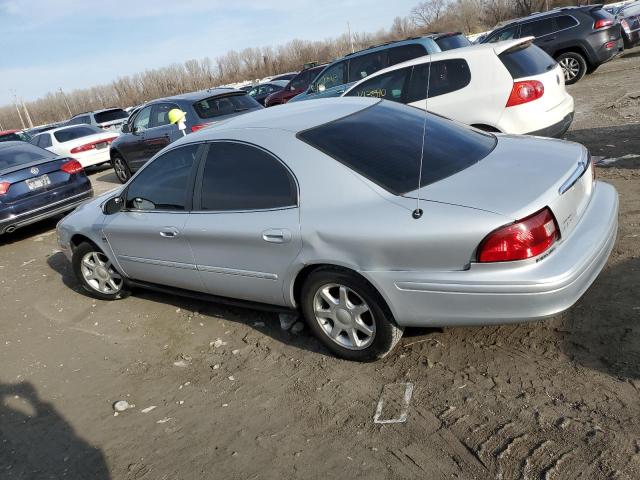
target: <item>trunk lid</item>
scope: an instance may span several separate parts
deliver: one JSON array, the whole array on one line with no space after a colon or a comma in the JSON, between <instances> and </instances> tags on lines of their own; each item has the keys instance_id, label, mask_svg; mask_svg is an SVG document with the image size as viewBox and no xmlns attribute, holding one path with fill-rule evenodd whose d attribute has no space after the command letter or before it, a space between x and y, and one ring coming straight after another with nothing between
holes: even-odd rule
<instances>
[{"instance_id":1,"label":"trunk lid","mask_svg":"<svg viewBox=\"0 0 640 480\"><path fill-rule=\"evenodd\" d=\"M495 149L481 161L447 178L405 195L410 198L416 198L484 210L502 215L513 221L524 218L547 206L551 209L557 221L562 237L571 232L587 207L593 190L592 167L588 151L582 145L558 140L498 135L498 142Z\"/></svg>"}]
</instances>

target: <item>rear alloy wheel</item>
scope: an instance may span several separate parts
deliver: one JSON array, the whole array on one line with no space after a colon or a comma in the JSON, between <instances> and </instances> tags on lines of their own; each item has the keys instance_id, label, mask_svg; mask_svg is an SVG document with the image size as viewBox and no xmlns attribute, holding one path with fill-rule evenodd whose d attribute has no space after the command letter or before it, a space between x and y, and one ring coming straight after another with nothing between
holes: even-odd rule
<instances>
[{"instance_id":1,"label":"rear alloy wheel","mask_svg":"<svg viewBox=\"0 0 640 480\"><path fill-rule=\"evenodd\" d=\"M395 325L381 297L365 280L347 272L329 269L313 272L305 283L302 290L302 307L307 323L321 341L336 355L349 360L362 361L369 361L384 357L396 346L402 335L403 330Z\"/></svg>"},{"instance_id":2,"label":"rear alloy wheel","mask_svg":"<svg viewBox=\"0 0 640 480\"><path fill-rule=\"evenodd\" d=\"M565 80L565 84L570 85L579 81L586 74L587 68L587 64L585 59L581 54L574 52L567 52L558 56L557 60L563 70Z\"/></svg>"},{"instance_id":3,"label":"rear alloy wheel","mask_svg":"<svg viewBox=\"0 0 640 480\"><path fill-rule=\"evenodd\" d=\"M104 300L113 300L122 298L128 295L128 290L126 280L115 268L110 260L105 254L89 243L83 243L74 250L72 261L74 272L82 287L92 296Z\"/></svg>"},{"instance_id":4,"label":"rear alloy wheel","mask_svg":"<svg viewBox=\"0 0 640 480\"><path fill-rule=\"evenodd\" d=\"M119 181L124 184L132 177L131 172L128 166L122 157L116 154L113 158L113 167L116 175Z\"/></svg>"}]
</instances>

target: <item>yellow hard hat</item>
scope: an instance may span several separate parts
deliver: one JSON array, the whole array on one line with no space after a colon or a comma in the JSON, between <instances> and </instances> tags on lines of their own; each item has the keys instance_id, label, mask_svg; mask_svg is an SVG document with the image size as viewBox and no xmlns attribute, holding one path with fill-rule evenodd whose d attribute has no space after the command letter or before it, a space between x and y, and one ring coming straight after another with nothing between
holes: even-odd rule
<instances>
[{"instance_id":1,"label":"yellow hard hat","mask_svg":"<svg viewBox=\"0 0 640 480\"><path fill-rule=\"evenodd\" d=\"M168 119L171 125L172 124L176 124L186 116L185 112L177 108L173 109L168 112Z\"/></svg>"}]
</instances>

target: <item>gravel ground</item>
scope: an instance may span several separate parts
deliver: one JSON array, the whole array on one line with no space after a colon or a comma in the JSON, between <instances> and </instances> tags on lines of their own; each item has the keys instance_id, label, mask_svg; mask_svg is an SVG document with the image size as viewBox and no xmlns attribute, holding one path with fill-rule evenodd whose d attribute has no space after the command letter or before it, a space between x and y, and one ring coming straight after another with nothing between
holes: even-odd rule
<instances>
[{"instance_id":1,"label":"gravel ground","mask_svg":"<svg viewBox=\"0 0 640 480\"><path fill-rule=\"evenodd\" d=\"M357 365L333 358L305 330L297 334L281 330L277 315L187 300L144 291L120 302L99 302L81 294L63 255L57 249L53 219L0 238L0 479L107 479L364 478L368 479L451 478L640 479L640 342L638 281L640 277L640 48L608 64L569 89L576 99L577 117L567 138L585 143L595 155L610 159L598 177L615 185L621 196L619 237L606 270L572 310L546 321L520 325L407 331L397 352L381 362ZM379 400L384 395L383 417L400 414L405 381L415 385L406 423L379 425L372 421ZM115 187L115 176L107 168L91 174L97 192ZM124 398L132 407L114 417L112 403Z\"/></svg>"}]
</instances>

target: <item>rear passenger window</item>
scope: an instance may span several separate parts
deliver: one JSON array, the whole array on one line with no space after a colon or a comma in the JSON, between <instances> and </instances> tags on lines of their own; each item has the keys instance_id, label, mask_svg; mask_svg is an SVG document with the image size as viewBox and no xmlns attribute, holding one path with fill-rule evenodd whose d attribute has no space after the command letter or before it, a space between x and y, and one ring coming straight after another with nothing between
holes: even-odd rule
<instances>
[{"instance_id":1,"label":"rear passenger window","mask_svg":"<svg viewBox=\"0 0 640 480\"><path fill-rule=\"evenodd\" d=\"M373 73L385 68L389 65L388 50L383 50L378 52L362 55L351 59L349 63L349 82L362 80Z\"/></svg>"},{"instance_id":2,"label":"rear passenger window","mask_svg":"<svg viewBox=\"0 0 640 480\"><path fill-rule=\"evenodd\" d=\"M38 144L41 148L47 148L52 146L52 142L51 139L50 134L46 133L41 136L41 137Z\"/></svg>"},{"instance_id":3,"label":"rear passenger window","mask_svg":"<svg viewBox=\"0 0 640 480\"><path fill-rule=\"evenodd\" d=\"M270 154L253 146L230 142L214 142L210 144L203 172L200 203L201 210L216 211L261 210L289 207L297 205L297 189L292 176L283 164Z\"/></svg>"},{"instance_id":4,"label":"rear passenger window","mask_svg":"<svg viewBox=\"0 0 640 480\"><path fill-rule=\"evenodd\" d=\"M538 37L553 33L554 30L553 19L543 19L545 20L540 20L521 24L521 31L520 38L531 36Z\"/></svg>"},{"instance_id":5,"label":"rear passenger window","mask_svg":"<svg viewBox=\"0 0 640 480\"><path fill-rule=\"evenodd\" d=\"M576 19L570 16L566 15L564 15L556 17L555 22L556 20L556 30L561 30L573 27L577 25L578 25L578 23Z\"/></svg>"},{"instance_id":6,"label":"rear passenger window","mask_svg":"<svg viewBox=\"0 0 640 480\"><path fill-rule=\"evenodd\" d=\"M380 98L399 102L403 100L403 94L406 88L406 85L411 73L412 67L409 67L386 73L369 79L350 91L347 96L354 96Z\"/></svg>"},{"instance_id":7,"label":"rear passenger window","mask_svg":"<svg viewBox=\"0 0 640 480\"><path fill-rule=\"evenodd\" d=\"M389 66L393 65L409 60L423 56L428 55L425 49L422 45L414 44L399 47L395 47L390 49L388 54L389 58Z\"/></svg>"},{"instance_id":8,"label":"rear passenger window","mask_svg":"<svg viewBox=\"0 0 640 480\"><path fill-rule=\"evenodd\" d=\"M469 67L466 61L462 59L452 59L432 62L429 83L429 98L435 97L459 90L469 85L471 79L471 75ZM429 64L422 64L414 67L408 91L406 97L406 102L409 103L424 100L426 96L427 81L429 72Z\"/></svg>"}]
</instances>

